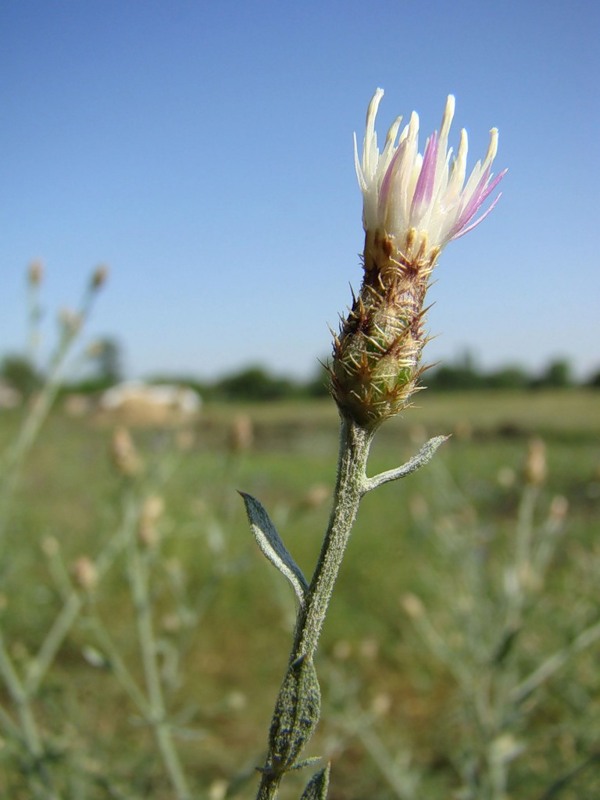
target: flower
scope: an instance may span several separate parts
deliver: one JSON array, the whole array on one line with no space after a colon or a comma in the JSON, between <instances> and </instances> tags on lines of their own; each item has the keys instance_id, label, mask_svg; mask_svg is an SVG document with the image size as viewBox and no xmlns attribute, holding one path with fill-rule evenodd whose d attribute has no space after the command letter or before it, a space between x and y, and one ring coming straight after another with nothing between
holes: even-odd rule
<instances>
[{"instance_id":1,"label":"flower","mask_svg":"<svg viewBox=\"0 0 600 800\"><path fill-rule=\"evenodd\" d=\"M424 303L432 272L441 251L446 244L473 229L489 214L499 199L500 193L483 212L479 212L506 172L493 177L491 167L497 151L498 131L492 128L486 157L476 164L466 182L467 134L462 130L457 155L452 161L452 149L448 149L448 136L454 112L454 97L448 97L439 134L436 130L427 141L423 156L418 151L419 120L415 112L398 137L402 119L398 117L389 130L382 153L378 148L374 120L384 91L377 89L368 108L362 159L359 160L355 137L355 166L363 198L363 226L366 234L363 260L364 274L361 290L334 340L333 357L330 371L332 393L342 415L367 429L375 429L381 422L406 408L413 393L419 389L421 354L427 339L424 327L425 309Z\"/></svg>"},{"instance_id":2,"label":"flower","mask_svg":"<svg viewBox=\"0 0 600 800\"><path fill-rule=\"evenodd\" d=\"M414 253L436 257L446 244L473 229L488 215L499 200L500 192L481 216L474 218L504 176L506 169L493 178L491 167L497 152L498 130L491 128L489 146L485 158L477 162L465 184L468 141L466 130L461 131L458 150L451 164L452 148L448 149L448 137L455 109L455 98L448 95L439 134L436 130L427 140L423 156L418 151L419 118L415 111L396 142L402 119L397 118L388 131L383 152L379 153L375 123L378 108L384 93L382 89L377 89L368 107L362 159L359 160L355 135L355 167L363 198L363 224L366 232L379 231L381 235L393 238L397 250L409 258Z\"/></svg>"}]
</instances>

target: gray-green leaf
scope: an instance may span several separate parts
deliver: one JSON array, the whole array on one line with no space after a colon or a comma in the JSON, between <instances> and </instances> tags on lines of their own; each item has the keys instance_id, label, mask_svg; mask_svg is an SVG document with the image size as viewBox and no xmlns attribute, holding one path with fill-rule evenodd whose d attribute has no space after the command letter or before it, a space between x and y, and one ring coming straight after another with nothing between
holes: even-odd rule
<instances>
[{"instance_id":1,"label":"gray-green leaf","mask_svg":"<svg viewBox=\"0 0 600 800\"><path fill-rule=\"evenodd\" d=\"M294 768L298 756L310 738L318 723L320 714L320 689L314 664L311 658L301 657L289 666L278 696L269 735L269 759L271 767L276 771L281 773Z\"/></svg>"},{"instance_id":2,"label":"gray-green leaf","mask_svg":"<svg viewBox=\"0 0 600 800\"><path fill-rule=\"evenodd\" d=\"M249 494L240 492L245 504L246 510L252 531L261 550L268 559L289 581L300 603L303 604L308 590L308 584L302 572L286 548L275 527L261 503Z\"/></svg>"},{"instance_id":3,"label":"gray-green leaf","mask_svg":"<svg viewBox=\"0 0 600 800\"><path fill-rule=\"evenodd\" d=\"M330 766L329 764L313 776L307 785L302 795L300 800L326 800L328 791L330 771Z\"/></svg>"}]
</instances>

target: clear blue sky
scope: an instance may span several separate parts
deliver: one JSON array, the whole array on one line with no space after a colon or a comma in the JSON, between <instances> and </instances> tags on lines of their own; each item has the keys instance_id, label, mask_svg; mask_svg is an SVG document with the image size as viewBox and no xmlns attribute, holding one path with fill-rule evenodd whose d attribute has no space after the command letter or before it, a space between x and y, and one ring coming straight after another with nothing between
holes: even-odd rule
<instances>
[{"instance_id":1,"label":"clear blue sky","mask_svg":"<svg viewBox=\"0 0 600 800\"><path fill-rule=\"evenodd\" d=\"M376 86L386 89L378 123L382 132L396 115L420 112L422 140L439 122L447 93L455 93L458 107L450 143L457 145L460 126L470 131L469 165L484 154L490 126L501 130L496 170L509 167L498 207L477 230L446 248L438 269L428 327L437 338L428 346L427 360L451 359L468 347L485 367L510 362L540 369L550 357L568 356L582 374L600 367L599 152L600 4L547 0L483 2L324 0L284 1L204 0L6 0L0 6L0 264L3 292L0 351L18 349L24 340L24 269L34 257L46 266L45 307L74 306L91 269L103 261L112 272L89 327L90 336L108 334L122 341L130 374L169 372L213 376L254 361L285 373L309 374L330 347L329 328L350 301L349 285L360 286L361 200L353 168L352 133L362 138L366 107Z\"/></svg>"}]
</instances>

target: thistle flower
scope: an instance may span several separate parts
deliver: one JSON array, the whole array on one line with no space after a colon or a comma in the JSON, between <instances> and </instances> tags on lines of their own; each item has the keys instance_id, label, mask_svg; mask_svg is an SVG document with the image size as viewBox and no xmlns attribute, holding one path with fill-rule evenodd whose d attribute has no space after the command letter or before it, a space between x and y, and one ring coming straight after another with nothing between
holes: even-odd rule
<instances>
[{"instance_id":1,"label":"thistle flower","mask_svg":"<svg viewBox=\"0 0 600 800\"><path fill-rule=\"evenodd\" d=\"M377 89L368 108L362 158L359 159L355 138L355 165L363 200L363 224L365 232L364 275L361 291L335 339L332 369L332 393L342 413L364 427L372 428L405 408L418 383L421 353L426 340L424 329L424 302L432 271L443 246L477 226L491 211L499 199L500 193L483 213L478 213L505 173L493 177L490 168L497 152L498 132L492 128L487 153L483 161L478 161L466 182L467 133L462 130L457 153L453 160L448 138L455 105L453 96L448 97L439 133L435 131L427 141L423 156L418 151L419 120L415 112L398 137L402 119L398 118L389 129L382 153L378 147L374 121L384 91Z\"/></svg>"},{"instance_id":2,"label":"thistle flower","mask_svg":"<svg viewBox=\"0 0 600 800\"><path fill-rule=\"evenodd\" d=\"M378 88L368 108L362 159L359 161L355 137L355 167L364 202L363 221L365 231L379 232L394 239L395 248L407 256L421 252L421 257L436 258L440 251L449 241L458 238L474 228L489 214L499 199L500 193L485 212L475 220L476 214L503 177L505 171L492 179L491 166L497 152L498 130L491 129L488 151L483 161L478 161L465 184L468 143L466 130L462 129L456 156L451 165L452 148L448 149L448 137L455 109L455 98L448 96L439 134L436 130L426 142L424 156L418 152L419 117L414 111L395 145L402 118L398 118L389 129L383 152L378 149L374 122L384 92Z\"/></svg>"}]
</instances>

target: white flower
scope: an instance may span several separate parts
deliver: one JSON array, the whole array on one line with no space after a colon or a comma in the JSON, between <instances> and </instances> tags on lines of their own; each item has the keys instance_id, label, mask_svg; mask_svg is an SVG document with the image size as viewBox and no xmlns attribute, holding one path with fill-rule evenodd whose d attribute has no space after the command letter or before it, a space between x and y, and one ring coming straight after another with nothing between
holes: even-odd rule
<instances>
[{"instance_id":1,"label":"white flower","mask_svg":"<svg viewBox=\"0 0 600 800\"><path fill-rule=\"evenodd\" d=\"M355 135L355 163L358 180L363 196L363 223L365 231L378 232L394 239L397 249L423 253L440 250L450 241L463 235L478 225L491 211L499 199L500 193L477 219L476 214L507 171L493 177L490 168L497 152L498 132L495 128L490 131L490 143L484 161L478 161L465 184L468 143L466 130L461 131L458 150L451 164L452 148L448 149L448 136L456 103L453 96L448 96L439 134L436 130L427 141L423 156L418 151L419 118L415 111L396 142L402 119L398 118L389 129L382 153L378 148L374 122L384 90L377 89L368 107L362 160L359 160Z\"/></svg>"}]
</instances>

